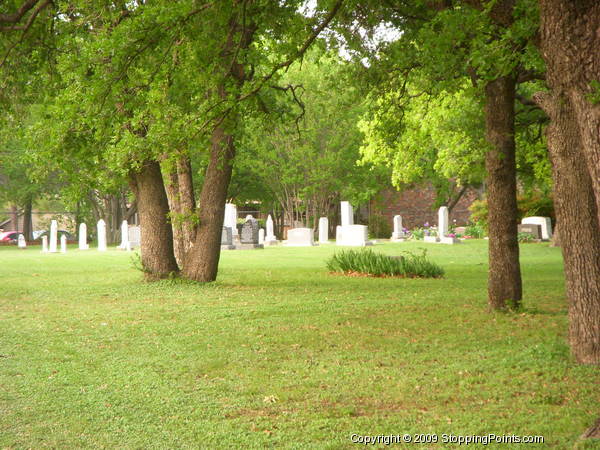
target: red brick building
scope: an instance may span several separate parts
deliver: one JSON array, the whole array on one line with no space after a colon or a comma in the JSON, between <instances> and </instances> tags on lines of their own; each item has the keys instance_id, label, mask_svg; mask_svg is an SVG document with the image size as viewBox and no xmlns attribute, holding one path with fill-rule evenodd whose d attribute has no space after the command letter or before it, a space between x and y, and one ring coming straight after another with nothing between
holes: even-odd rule
<instances>
[{"instance_id":1,"label":"red brick building","mask_svg":"<svg viewBox=\"0 0 600 450\"><path fill-rule=\"evenodd\" d=\"M438 208L434 207L436 199L435 189L430 185L422 185L399 192L393 188L386 189L372 199L370 203L370 225L376 225L376 220L373 216L379 216L379 220L392 226L393 217L398 214L402 216L404 227L410 229L417 227L421 227L426 223L437 226L438 218ZM481 198L481 192L475 189L469 188L464 193L460 199L450 212L450 222L459 225L467 224L471 213L468 208L474 200Z\"/></svg>"}]
</instances>

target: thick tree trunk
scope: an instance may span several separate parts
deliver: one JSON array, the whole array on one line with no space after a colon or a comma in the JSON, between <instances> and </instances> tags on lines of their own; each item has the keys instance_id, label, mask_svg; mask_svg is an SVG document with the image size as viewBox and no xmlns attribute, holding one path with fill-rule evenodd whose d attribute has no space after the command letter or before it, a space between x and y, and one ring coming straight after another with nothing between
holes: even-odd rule
<instances>
[{"instance_id":1,"label":"thick tree trunk","mask_svg":"<svg viewBox=\"0 0 600 450\"><path fill-rule=\"evenodd\" d=\"M193 247L186 255L183 270L185 277L200 282L210 282L216 279L220 254L221 237L224 218L225 204L227 197L227 191L231 177L233 161L235 154L233 137L223 125L219 125L213 131L211 138L211 145L210 158L199 200L199 207L198 212L199 222Z\"/></svg>"},{"instance_id":2,"label":"thick tree trunk","mask_svg":"<svg viewBox=\"0 0 600 450\"><path fill-rule=\"evenodd\" d=\"M547 79L549 87L558 93L569 98L574 109L580 134L583 153L591 176L597 207L600 212L600 85L600 51L600 2L593 0L566 1L562 0L540 0L541 24L541 50L547 66Z\"/></svg>"},{"instance_id":3,"label":"thick tree trunk","mask_svg":"<svg viewBox=\"0 0 600 450\"><path fill-rule=\"evenodd\" d=\"M569 339L572 353L578 362L600 364L600 226L591 178L585 160L582 156L582 146L576 114L573 106L565 96L558 97L547 94L538 94L536 98L540 104L549 114L551 122L547 132L548 142L553 168L555 210L560 224L561 243L566 281L566 289L569 306Z\"/></svg>"},{"instance_id":4,"label":"thick tree trunk","mask_svg":"<svg viewBox=\"0 0 600 450\"><path fill-rule=\"evenodd\" d=\"M24 238L28 241L33 240L32 217L32 205L33 201L31 196L29 196L26 201L24 209L23 220L23 228L22 230Z\"/></svg>"},{"instance_id":5,"label":"thick tree trunk","mask_svg":"<svg viewBox=\"0 0 600 450\"><path fill-rule=\"evenodd\" d=\"M516 172L514 126L515 81L509 77L503 77L487 83L485 90L486 103L485 107L486 127L486 136L490 146L486 156L489 245L488 301L491 308L496 310L515 309L520 305L522 291L517 234L518 213L516 195Z\"/></svg>"},{"instance_id":6,"label":"thick tree trunk","mask_svg":"<svg viewBox=\"0 0 600 450\"><path fill-rule=\"evenodd\" d=\"M183 266L185 255L192 247L196 232L195 207L195 201L192 176L191 161L187 155L183 155L177 160L176 167L170 168L166 168L163 173L167 172L166 177L168 181L165 186L171 212L171 221L173 232L175 257L180 268L184 267Z\"/></svg>"},{"instance_id":7,"label":"thick tree trunk","mask_svg":"<svg viewBox=\"0 0 600 450\"><path fill-rule=\"evenodd\" d=\"M551 123L548 132L548 143L554 165L555 201L557 217L561 227L561 248L563 253L569 306L569 336L572 353L579 363L600 364L600 104L593 102L593 94L598 94L593 82L600 80L600 57L598 51L600 47L600 3L596 0L565 1L561 0L540 0L541 21L540 30L540 45L547 67L547 82L552 94L537 94L536 99L550 117Z\"/></svg>"},{"instance_id":8,"label":"thick tree trunk","mask_svg":"<svg viewBox=\"0 0 600 450\"><path fill-rule=\"evenodd\" d=\"M141 261L146 278L150 280L164 278L178 271L173 249L173 236L171 226L168 220L169 208L159 163L155 161L146 161L138 171L130 174L130 186L136 197L140 219L141 235Z\"/></svg>"}]
</instances>

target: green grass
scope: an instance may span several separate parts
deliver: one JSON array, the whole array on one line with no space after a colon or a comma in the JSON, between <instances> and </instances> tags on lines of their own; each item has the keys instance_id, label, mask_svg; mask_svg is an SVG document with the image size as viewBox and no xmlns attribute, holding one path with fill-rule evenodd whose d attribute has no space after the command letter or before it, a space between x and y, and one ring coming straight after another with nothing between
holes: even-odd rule
<instances>
[{"instance_id":1,"label":"green grass","mask_svg":"<svg viewBox=\"0 0 600 450\"><path fill-rule=\"evenodd\" d=\"M486 305L487 246L484 240L453 246L406 243L378 245L375 250L391 255L426 247L430 258L445 268L444 279L352 278L329 275L324 262L335 252L335 246L224 252L217 283L202 286L180 281L144 283L125 252L70 251L66 254L41 254L38 249L0 248L0 448L264 448L351 448L350 435L423 433L544 435L547 448L600 448L597 441L580 442L578 438L600 413L598 368L578 366L571 360L566 342L567 319L560 251L545 244L523 244L524 310L520 313L488 313Z\"/></svg>"}]
</instances>

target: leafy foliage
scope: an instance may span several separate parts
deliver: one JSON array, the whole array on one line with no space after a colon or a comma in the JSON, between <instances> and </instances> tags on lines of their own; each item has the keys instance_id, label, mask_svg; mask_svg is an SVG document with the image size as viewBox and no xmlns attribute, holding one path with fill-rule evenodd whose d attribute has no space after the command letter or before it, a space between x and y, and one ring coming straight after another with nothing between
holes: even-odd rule
<instances>
[{"instance_id":1,"label":"leafy foliage","mask_svg":"<svg viewBox=\"0 0 600 450\"><path fill-rule=\"evenodd\" d=\"M360 273L378 277L385 276L411 277L426 278L438 278L444 276L444 269L427 259L425 250L419 255L408 252L400 256L391 256L377 253L370 249L362 249L360 250L345 250L334 254L327 262L327 268L333 272L339 272L347 274L352 273Z\"/></svg>"}]
</instances>

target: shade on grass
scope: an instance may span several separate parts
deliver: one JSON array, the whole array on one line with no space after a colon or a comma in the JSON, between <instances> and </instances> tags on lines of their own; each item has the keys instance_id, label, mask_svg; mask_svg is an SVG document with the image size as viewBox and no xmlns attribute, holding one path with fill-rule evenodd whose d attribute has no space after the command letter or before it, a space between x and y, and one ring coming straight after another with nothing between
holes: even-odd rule
<instances>
[{"instance_id":1,"label":"shade on grass","mask_svg":"<svg viewBox=\"0 0 600 450\"><path fill-rule=\"evenodd\" d=\"M560 251L543 244L522 245L525 311L517 314L488 313L486 303L487 247L482 240L451 246L406 243L379 245L375 250L391 255L428 247L428 256L446 269L444 279L351 278L330 276L324 263L336 250L330 246L225 252L222 256L218 282L204 286L178 281L143 284L125 252L70 251L66 254L41 254L38 249L0 248L0 447L113 448L257 448L270 445L281 447L351 447L350 434L430 433L543 435L547 446L570 448L599 413L598 368L576 366L570 359L566 343L567 321Z\"/></svg>"}]
</instances>

